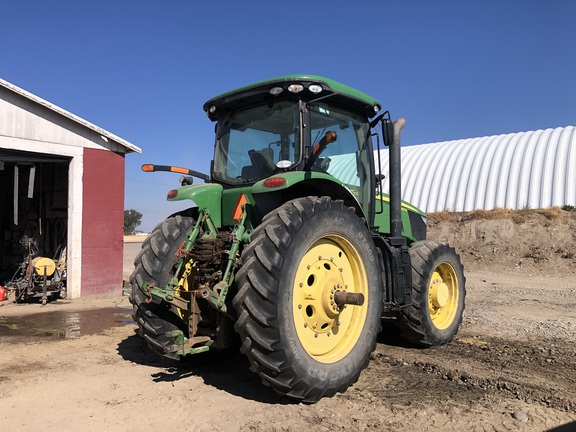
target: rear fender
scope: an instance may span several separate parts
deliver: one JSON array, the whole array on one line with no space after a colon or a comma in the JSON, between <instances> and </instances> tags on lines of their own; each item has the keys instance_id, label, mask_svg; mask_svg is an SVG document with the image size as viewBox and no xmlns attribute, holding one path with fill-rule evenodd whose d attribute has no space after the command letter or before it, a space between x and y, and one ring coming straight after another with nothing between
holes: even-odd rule
<instances>
[{"instance_id":1,"label":"rear fender","mask_svg":"<svg viewBox=\"0 0 576 432\"><path fill-rule=\"evenodd\" d=\"M192 200L198 207L199 211L208 211L211 219L216 228L220 228L222 225L222 219L221 202L223 187L219 184L212 184L206 184L183 186L169 192L173 196L167 200L172 201Z\"/></svg>"},{"instance_id":2,"label":"rear fender","mask_svg":"<svg viewBox=\"0 0 576 432\"><path fill-rule=\"evenodd\" d=\"M286 202L296 198L311 196L328 196L334 200L343 200L346 205L355 209L358 216L367 220L366 214L352 191L347 186L328 174L312 172L293 172L275 175L271 178L259 181L252 188L252 195L256 205L261 212L263 216ZM271 183L266 180L281 178L285 180L285 183L278 186L267 186ZM276 180L275 184L281 183Z\"/></svg>"}]
</instances>

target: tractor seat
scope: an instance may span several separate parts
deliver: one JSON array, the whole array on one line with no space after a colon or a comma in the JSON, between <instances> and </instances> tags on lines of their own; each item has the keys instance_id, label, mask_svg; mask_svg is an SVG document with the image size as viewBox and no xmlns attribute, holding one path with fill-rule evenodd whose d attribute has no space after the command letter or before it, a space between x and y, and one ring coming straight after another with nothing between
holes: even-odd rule
<instances>
[{"instance_id":1,"label":"tractor seat","mask_svg":"<svg viewBox=\"0 0 576 432\"><path fill-rule=\"evenodd\" d=\"M243 167L242 170L242 179L259 180L268 176L275 170L274 155L273 150L269 148L267 148L260 150L249 150L248 154L252 165Z\"/></svg>"}]
</instances>

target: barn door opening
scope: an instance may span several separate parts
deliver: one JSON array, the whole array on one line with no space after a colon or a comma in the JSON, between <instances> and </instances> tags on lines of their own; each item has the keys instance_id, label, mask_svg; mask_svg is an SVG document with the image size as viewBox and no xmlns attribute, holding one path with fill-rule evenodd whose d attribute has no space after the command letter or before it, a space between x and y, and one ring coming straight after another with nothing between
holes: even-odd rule
<instances>
[{"instance_id":1,"label":"barn door opening","mask_svg":"<svg viewBox=\"0 0 576 432\"><path fill-rule=\"evenodd\" d=\"M23 278L20 284L10 284L18 289L22 301L65 295L66 259L66 251L68 232L68 187L70 158L27 152L7 150L0 150L0 285L4 286ZM43 289L43 285L48 285L48 293ZM39 261L40 257L48 260ZM54 262L53 270L50 261ZM43 277L47 272L49 277Z\"/></svg>"}]
</instances>

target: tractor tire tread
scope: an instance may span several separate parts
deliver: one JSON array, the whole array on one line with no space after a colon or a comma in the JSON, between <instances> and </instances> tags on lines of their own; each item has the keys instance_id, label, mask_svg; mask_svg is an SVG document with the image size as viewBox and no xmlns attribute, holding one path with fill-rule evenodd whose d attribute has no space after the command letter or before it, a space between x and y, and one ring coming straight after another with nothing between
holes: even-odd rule
<instances>
[{"instance_id":1,"label":"tractor tire tread","mask_svg":"<svg viewBox=\"0 0 576 432\"><path fill-rule=\"evenodd\" d=\"M258 374L264 384L273 388L277 393L285 395L294 400L309 403L316 403L320 398L342 392L352 384L358 380L361 370L367 366L369 359L367 355L350 379L336 385L328 384L326 380L319 382L307 382L290 363L288 354L290 350L286 341L280 340L278 331L277 300L279 285L279 274L282 270L286 254L293 242L295 234L305 225L306 221L313 219L320 213L332 208L356 216L354 209L345 206L342 201L333 201L327 197L306 197L290 201L265 216L261 224L253 231L251 243L245 247L242 256L243 265L236 274L236 282L239 289L232 303L239 315L234 328L240 335L243 342L241 352L247 356L250 363L250 369ZM369 351L373 352L376 346L376 337L370 344Z\"/></svg>"},{"instance_id":2,"label":"tractor tire tread","mask_svg":"<svg viewBox=\"0 0 576 432\"><path fill-rule=\"evenodd\" d=\"M415 242L410 249L410 254L412 265L412 304L407 308L403 309L396 324L402 338L412 344L421 347L430 347L442 345L448 342L456 335L461 322L465 304L464 300L466 292L464 275L460 257L452 247L445 243L429 240ZM446 254L452 261L459 279L461 306L459 305L454 321L445 332L436 330L428 315L428 301L427 297L428 285L427 275L430 271L430 264Z\"/></svg>"},{"instance_id":3,"label":"tractor tire tread","mask_svg":"<svg viewBox=\"0 0 576 432\"><path fill-rule=\"evenodd\" d=\"M180 330L178 317L169 308L167 304L161 305L155 300L147 304L148 296L143 287L146 282L158 286L165 286L169 279L169 271L175 261L175 252L185 239L186 234L194 223L194 218L177 215L167 219L155 227L151 234L142 244L142 248L135 258L135 269L130 278L132 289L130 300L133 306L132 317L138 325L138 332L144 339L150 348L162 356L172 360L177 360L179 356L167 350L176 343L175 337L165 335L173 330Z\"/></svg>"}]
</instances>

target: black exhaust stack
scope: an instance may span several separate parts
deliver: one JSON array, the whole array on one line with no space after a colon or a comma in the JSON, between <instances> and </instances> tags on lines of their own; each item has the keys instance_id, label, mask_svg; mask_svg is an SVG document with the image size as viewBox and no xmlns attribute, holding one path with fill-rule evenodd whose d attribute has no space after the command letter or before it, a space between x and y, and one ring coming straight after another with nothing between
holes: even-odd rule
<instances>
[{"instance_id":1,"label":"black exhaust stack","mask_svg":"<svg viewBox=\"0 0 576 432\"><path fill-rule=\"evenodd\" d=\"M388 111L372 121L371 128L381 122L384 144L389 147L389 166L390 236L374 235L374 241L381 251L384 259L384 271L386 279L384 304L388 307L401 308L412 304L412 270L411 259L406 239L402 234L401 177L401 157L400 152L401 134L406 122L404 118L397 119L394 123L390 120ZM376 178L380 180L380 174Z\"/></svg>"},{"instance_id":2,"label":"black exhaust stack","mask_svg":"<svg viewBox=\"0 0 576 432\"><path fill-rule=\"evenodd\" d=\"M391 246L405 246L406 240L402 235L401 199L401 157L400 152L401 138L401 134L406 122L404 118L399 118L394 123L394 128L393 141L389 145L389 178L390 188L389 192L390 200L390 242Z\"/></svg>"},{"instance_id":3,"label":"black exhaust stack","mask_svg":"<svg viewBox=\"0 0 576 432\"><path fill-rule=\"evenodd\" d=\"M389 171L390 225L390 235L386 240L385 256L389 259L388 268L390 280L386 293L386 299L400 308L412 304L412 272L411 260L406 239L402 234L401 177L401 134L406 122L404 118L398 118L393 125L390 120L384 118L383 129L389 149Z\"/></svg>"}]
</instances>

